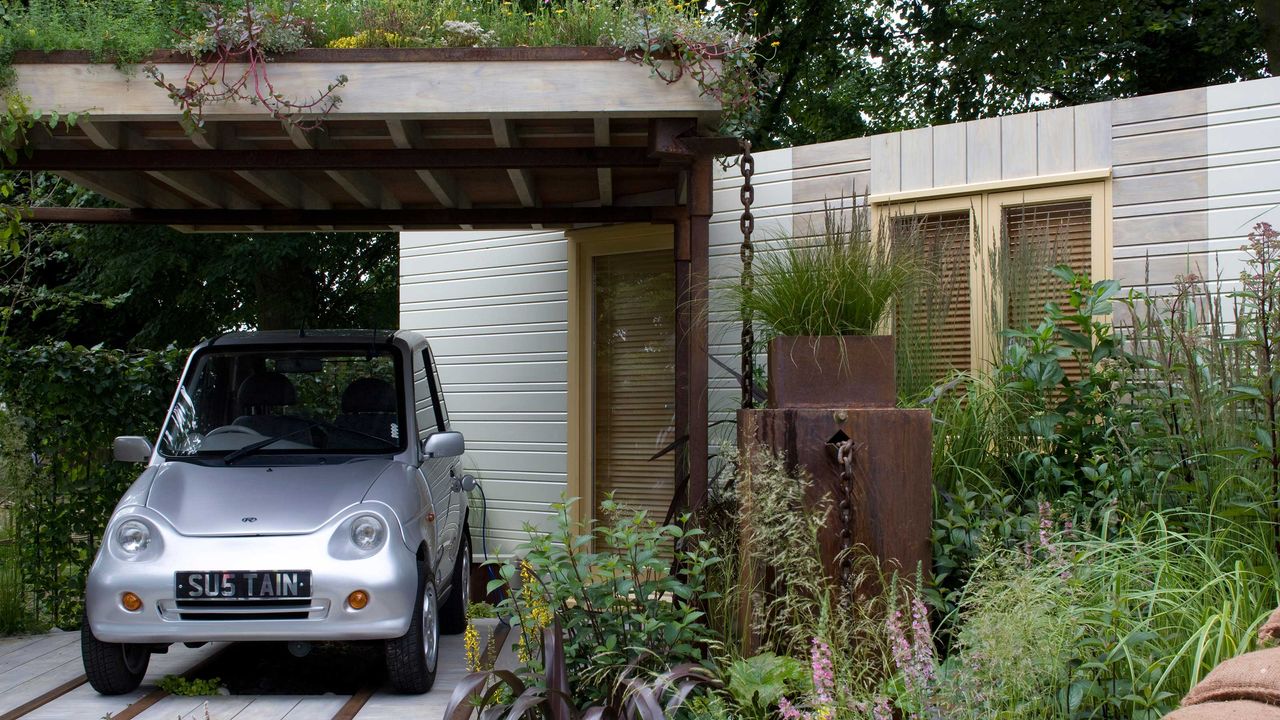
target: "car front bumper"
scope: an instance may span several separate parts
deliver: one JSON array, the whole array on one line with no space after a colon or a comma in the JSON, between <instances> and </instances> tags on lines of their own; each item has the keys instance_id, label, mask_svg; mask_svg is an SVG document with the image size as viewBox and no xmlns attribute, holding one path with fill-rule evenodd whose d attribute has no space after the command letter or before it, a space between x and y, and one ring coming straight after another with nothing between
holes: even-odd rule
<instances>
[{"instance_id":1,"label":"car front bumper","mask_svg":"<svg viewBox=\"0 0 1280 720\"><path fill-rule=\"evenodd\" d=\"M399 637L407 631L416 603L418 569L415 555L405 547L392 521L387 540L376 553L363 558L342 559L331 554L335 533L354 513L347 513L311 534L278 536L187 537L178 534L161 518L144 510L138 512L159 528L163 549L157 558L143 562L124 560L108 546L100 552L90 572L86 589L86 611L92 632L101 641L126 643L161 643L219 641L319 641L383 639ZM215 607L180 607L175 592L177 572L270 571L303 570L311 571L311 596L306 601L267 607L246 607L235 600L220 600ZM363 589L369 596L368 604L358 611L347 604L348 594ZM121 601L125 591L137 594L144 603L139 611L127 611ZM103 545L111 543L116 522L112 522Z\"/></svg>"}]
</instances>

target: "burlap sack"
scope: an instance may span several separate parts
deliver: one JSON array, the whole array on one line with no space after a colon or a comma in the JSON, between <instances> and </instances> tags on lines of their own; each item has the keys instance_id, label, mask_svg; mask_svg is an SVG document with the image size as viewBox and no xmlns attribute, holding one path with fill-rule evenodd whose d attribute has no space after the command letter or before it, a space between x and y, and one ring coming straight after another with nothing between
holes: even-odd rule
<instances>
[{"instance_id":1,"label":"burlap sack","mask_svg":"<svg viewBox=\"0 0 1280 720\"><path fill-rule=\"evenodd\" d=\"M1185 707L1165 716L1162 720L1280 720L1280 707L1251 701L1240 700L1236 701L1214 702Z\"/></svg>"},{"instance_id":2,"label":"burlap sack","mask_svg":"<svg viewBox=\"0 0 1280 720\"><path fill-rule=\"evenodd\" d=\"M1280 608L1277 608L1269 617L1261 627L1258 634L1261 641L1266 642L1275 642L1280 640Z\"/></svg>"},{"instance_id":3,"label":"burlap sack","mask_svg":"<svg viewBox=\"0 0 1280 720\"><path fill-rule=\"evenodd\" d=\"M1280 705L1280 647L1248 653L1222 662L1185 696L1182 703L1184 707L1210 702L1234 700L1249 700Z\"/></svg>"}]
</instances>

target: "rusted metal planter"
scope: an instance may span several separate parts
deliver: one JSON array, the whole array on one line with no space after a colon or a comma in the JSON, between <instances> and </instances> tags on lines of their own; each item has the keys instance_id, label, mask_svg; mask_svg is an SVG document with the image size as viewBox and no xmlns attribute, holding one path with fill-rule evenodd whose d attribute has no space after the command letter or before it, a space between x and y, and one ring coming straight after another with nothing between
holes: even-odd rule
<instances>
[{"instance_id":1,"label":"rusted metal planter","mask_svg":"<svg viewBox=\"0 0 1280 720\"><path fill-rule=\"evenodd\" d=\"M894 407L897 399L895 375L894 338L890 335L874 336L780 336L768 343L768 408L835 408Z\"/></svg>"}]
</instances>

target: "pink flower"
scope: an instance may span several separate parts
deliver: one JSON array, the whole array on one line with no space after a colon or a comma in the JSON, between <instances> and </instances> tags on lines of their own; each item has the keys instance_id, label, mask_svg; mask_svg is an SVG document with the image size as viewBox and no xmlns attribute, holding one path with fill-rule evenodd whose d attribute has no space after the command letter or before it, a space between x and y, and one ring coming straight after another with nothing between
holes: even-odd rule
<instances>
[{"instance_id":1,"label":"pink flower","mask_svg":"<svg viewBox=\"0 0 1280 720\"><path fill-rule=\"evenodd\" d=\"M779 710L784 720L801 720L804 716L799 710L795 708L789 700L784 695L779 702Z\"/></svg>"}]
</instances>

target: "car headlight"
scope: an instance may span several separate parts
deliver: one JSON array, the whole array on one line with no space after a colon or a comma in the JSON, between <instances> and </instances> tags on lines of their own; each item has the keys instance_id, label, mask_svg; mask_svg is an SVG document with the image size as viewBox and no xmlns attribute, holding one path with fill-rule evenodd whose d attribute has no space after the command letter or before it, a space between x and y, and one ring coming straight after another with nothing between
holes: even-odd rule
<instances>
[{"instance_id":1,"label":"car headlight","mask_svg":"<svg viewBox=\"0 0 1280 720\"><path fill-rule=\"evenodd\" d=\"M147 549L151 543L152 533L148 525L138 520L127 520L118 526L116 533L116 539L118 546L126 555L133 556L139 555Z\"/></svg>"},{"instance_id":2,"label":"car headlight","mask_svg":"<svg viewBox=\"0 0 1280 720\"><path fill-rule=\"evenodd\" d=\"M355 517L350 524L351 531L350 535L352 544L359 550L363 552L372 552L381 547L387 537L386 526L381 519L374 515L365 514Z\"/></svg>"}]
</instances>

